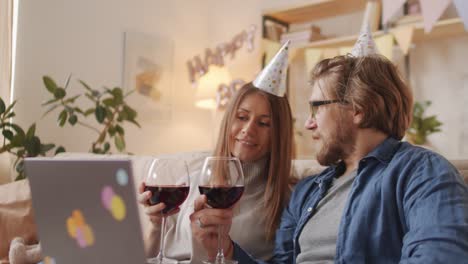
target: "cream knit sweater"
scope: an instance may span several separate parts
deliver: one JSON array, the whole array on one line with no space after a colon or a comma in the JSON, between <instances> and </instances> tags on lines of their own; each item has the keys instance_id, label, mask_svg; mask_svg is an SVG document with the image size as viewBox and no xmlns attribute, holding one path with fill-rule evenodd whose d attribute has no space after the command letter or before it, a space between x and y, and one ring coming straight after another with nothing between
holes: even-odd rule
<instances>
[{"instance_id":1,"label":"cream knit sweater","mask_svg":"<svg viewBox=\"0 0 468 264\"><path fill-rule=\"evenodd\" d=\"M266 172L267 161L265 159L249 164L243 164L243 170L245 178L245 188L244 193L238 204L230 231L231 238L243 248L257 258L264 259L269 259L273 251L273 241L266 242L265 227L262 208L263 208L263 196L267 177ZM177 214L168 218L166 229L165 244L165 254L167 258L184 261L180 263L201 263L208 258L202 246L198 244L196 240L192 238L189 215L193 212L194 200L200 195L198 191L199 178L201 171L201 167L191 171L191 189L188 198L181 207L181 211Z\"/></svg>"}]
</instances>

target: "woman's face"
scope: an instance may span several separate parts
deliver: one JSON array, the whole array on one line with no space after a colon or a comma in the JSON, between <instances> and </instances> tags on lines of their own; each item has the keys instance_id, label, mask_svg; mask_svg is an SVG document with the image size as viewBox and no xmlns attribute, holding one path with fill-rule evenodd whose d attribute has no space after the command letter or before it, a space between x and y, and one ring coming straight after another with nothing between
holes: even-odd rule
<instances>
[{"instance_id":1,"label":"woman's face","mask_svg":"<svg viewBox=\"0 0 468 264\"><path fill-rule=\"evenodd\" d=\"M265 97L258 93L254 93L246 96L241 102L234 116L230 133L230 147L232 151L232 155L244 162L249 162L256 161L262 158L268 153L270 152L271 132L271 113L269 103Z\"/></svg>"}]
</instances>

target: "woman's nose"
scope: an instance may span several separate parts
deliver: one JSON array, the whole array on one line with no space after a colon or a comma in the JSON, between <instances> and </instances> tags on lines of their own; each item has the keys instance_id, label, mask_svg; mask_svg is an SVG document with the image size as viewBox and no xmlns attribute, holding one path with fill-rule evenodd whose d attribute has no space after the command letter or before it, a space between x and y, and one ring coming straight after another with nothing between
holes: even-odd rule
<instances>
[{"instance_id":1,"label":"woman's nose","mask_svg":"<svg viewBox=\"0 0 468 264\"><path fill-rule=\"evenodd\" d=\"M251 134L253 132L254 128L254 122L252 121L248 121L250 122L246 122L243 127L241 132L247 134Z\"/></svg>"},{"instance_id":2,"label":"woman's nose","mask_svg":"<svg viewBox=\"0 0 468 264\"><path fill-rule=\"evenodd\" d=\"M304 125L306 129L311 130L316 128L317 127L317 123L315 119L311 116L309 116L305 122L305 125Z\"/></svg>"}]
</instances>

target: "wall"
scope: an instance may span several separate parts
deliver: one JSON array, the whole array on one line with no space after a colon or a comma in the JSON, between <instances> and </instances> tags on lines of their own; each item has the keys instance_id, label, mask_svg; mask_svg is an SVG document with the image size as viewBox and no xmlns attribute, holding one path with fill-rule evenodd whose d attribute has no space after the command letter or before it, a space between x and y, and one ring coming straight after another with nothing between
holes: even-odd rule
<instances>
[{"instance_id":1,"label":"wall","mask_svg":"<svg viewBox=\"0 0 468 264\"><path fill-rule=\"evenodd\" d=\"M127 150L138 154L183 151L197 149L208 149L211 145L212 131L208 125L211 121L211 112L194 108L192 101L195 90L189 85L185 62L188 58L201 52L209 43L207 1L177 1L149 0L138 1L116 0L84 1L42 0L40 1L21 1L19 9L19 19L16 84L14 97L18 100L16 121L26 126L40 119L37 131L46 142L55 142L65 145L69 151L88 151L91 142L97 135L86 129L60 129L56 124L57 113L41 119L41 115L45 110L39 105L48 98L41 79L42 75L50 75L63 85L68 74L72 73L75 81L68 92L73 93L81 89L75 79L83 79L96 89L103 86L113 87L122 85L123 59L123 32L131 30L166 37L173 40L174 47L172 88L174 92L172 122L149 121L142 124L142 129L127 125ZM140 105L134 105L137 111L144 112Z\"/></svg>"},{"instance_id":2,"label":"wall","mask_svg":"<svg viewBox=\"0 0 468 264\"><path fill-rule=\"evenodd\" d=\"M85 129L59 129L56 124L56 114L40 119L44 109L40 105L47 97L41 78L45 73L62 82L70 72L77 79L83 79L94 87L122 85L123 64L123 32L130 30L163 36L174 41L173 75L172 86L174 93L172 122L151 121L143 123L142 130L127 125L127 151L139 154L162 153L208 149L212 147L222 112L213 117L210 111L198 109L193 106L195 89L189 85L186 67L186 61L195 55L203 55L205 48L213 48L226 41L252 24L257 25L256 49L250 54L244 47L237 52L234 59L226 59L225 63L233 77L251 81L260 69L260 39L262 10L300 3L308 1L291 0L185 1L142 0L138 1L116 0L80 0L43 0L39 1L21 1L19 11L19 23L15 98L19 100L16 111L18 115L15 121L26 126L39 119L38 134L47 142L55 142L65 145L69 151L87 151L95 134ZM421 44L411 53L412 82L417 99L432 99L434 103L429 112L438 114L444 123L443 132L429 137L435 149L450 157L460 156L460 121L461 98L467 97L467 89L461 88L461 78L467 74L461 58L467 58L466 37ZM142 113L149 111L136 104L136 109ZM76 82L70 93L80 88ZM304 134L306 141L310 134Z\"/></svg>"}]
</instances>

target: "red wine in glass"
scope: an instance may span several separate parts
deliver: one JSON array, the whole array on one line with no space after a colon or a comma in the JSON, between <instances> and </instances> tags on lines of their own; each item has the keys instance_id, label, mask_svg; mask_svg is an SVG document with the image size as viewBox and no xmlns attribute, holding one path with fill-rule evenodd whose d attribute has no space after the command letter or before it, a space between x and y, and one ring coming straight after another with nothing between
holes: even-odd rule
<instances>
[{"instance_id":1,"label":"red wine in glass","mask_svg":"<svg viewBox=\"0 0 468 264\"><path fill-rule=\"evenodd\" d=\"M244 191L244 186L212 186L206 185L204 186L199 186L199 192L207 196L207 201L208 205L214 208L221 209L225 209L230 207L236 203L241 197Z\"/></svg>"},{"instance_id":2,"label":"red wine in glass","mask_svg":"<svg viewBox=\"0 0 468 264\"><path fill-rule=\"evenodd\" d=\"M150 191L152 195L148 201L150 205L154 205L160 203L164 203L166 206L161 213L166 214L171 211L178 208L186 199L188 195L189 191L189 186L168 186L145 186L145 191Z\"/></svg>"},{"instance_id":3,"label":"red wine in glass","mask_svg":"<svg viewBox=\"0 0 468 264\"><path fill-rule=\"evenodd\" d=\"M199 192L207 197L207 204L213 208L218 209L226 209L231 207L240 200L244 191L244 177L241 164L238 158L232 157L219 157L208 157L206 158L202 169L199 187ZM203 261L203 263L218 264L237 264L238 261L226 259L224 256L222 238L225 232L224 231L223 226L218 226L218 245L216 257L214 261Z\"/></svg>"},{"instance_id":4,"label":"red wine in glass","mask_svg":"<svg viewBox=\"0 0 468 264\"><path fill-rule=\"evenodd\" d=\"M161 203L165 203L165 208L160 211L162 217L160 233L160 240L158 254L155 258L148 259L147 261L151 263L162 264L174 263L173 261L165 258L164 254L166 227L166 219L172 210L177 209L186 199L189 193L190 179L188 171L188 167L185 161L179 159L167 158L158 158L160 159L155 159L150 163L144 183L145 185L145 191L149 191L152 193L147 203L151 206Z\"/></svg>"}]
</instances>

